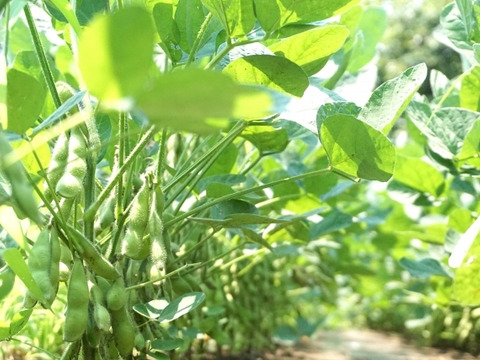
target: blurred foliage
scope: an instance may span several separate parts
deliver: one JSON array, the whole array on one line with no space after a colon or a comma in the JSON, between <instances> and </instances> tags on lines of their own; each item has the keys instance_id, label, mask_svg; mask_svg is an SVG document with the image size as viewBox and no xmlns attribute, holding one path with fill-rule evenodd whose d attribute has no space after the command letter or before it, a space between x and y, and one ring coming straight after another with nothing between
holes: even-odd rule
<instances>
[{"instance_id":1,"label":"blurred foliage","mask_svg":"<svg viewBox=\"0 0 480 360\"><path fill-rule=\"evenodd\" d=\"M431 1L425 0L418 1L398 0L366 0L368 4L380 6L387 10L389 18L388 26L379 49L378 69L379 73L378 84L396 76L407 68L424 61L430 69L439 70L450 78L454 77L462 73L461 61L457 53L437 40L435 33L439 25L439 15L443 7L452 1L446 0ZM419 92L429 95L431 91L427 80Z\"/></svg>"}]
</instances>

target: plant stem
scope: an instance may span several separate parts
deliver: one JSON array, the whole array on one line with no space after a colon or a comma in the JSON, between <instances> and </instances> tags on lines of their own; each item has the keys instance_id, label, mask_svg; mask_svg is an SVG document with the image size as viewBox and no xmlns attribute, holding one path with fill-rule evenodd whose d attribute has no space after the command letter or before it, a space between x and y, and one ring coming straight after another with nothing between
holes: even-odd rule
<instances>
[{"instance_id":1,"label":"plant stem","mask_svg":"<svg viewBox=\"0 0 480 360\"><path fill-rule=\"evenodd\" d=\"M195 55L199 48L202 40L204 36L209 23L211 20L213 16L211 12L205 17L205 18L200 28L196 38L193 44L188 57L186 64L187 68L195 59Z\"/></svg>"},{"instance_id":2,"label":"plant stem","mask_svg":"<svg viewBox=\"0 0 480 360\"><path fill-rule=\"evenodd\" d=\"M57 109L61 106L61 101L57 92L53 75L51 70L38 32L30 9L29 4L25 4L24 11L32 38L37 56L39 60L44 77L48 88L53 99L54 104Z\"/></svg>"},{"instance_id":3,"label":"plant stem","mask_svg":"<svg viewBox=\"0 0 480 360\"><path fill-rule=\"evenodd\" d=\"M273 181L265 184L242 190L217 198L195 208L165 223L166 228L174 224L200 212L222 202L234 199L254 192L286 183L295 181L300 180L311 177L328 174L332 171L330 167L325 169L317 170L302 174Z\"/></svg>"},{"instance_id":4,"label":"plant stem","mask_svg":"<svg viewBox=\"0 0 480 360\"><path fill-rule=\"evenodd\" d=\"M135 290L136 289L144 287L148 285L153 284L157 282L162 281L175 275L190 267L193 267L197 266L202 263L190 263L192 264L187 264L163 276L141 283L125 288L125 291Z\"/></svg>"},{"instance_id":5,"label":"plant stem","mask_svg":"<svg viewBox=\"0 0 480 360\"><path fill-rule=\"evenodd\" d=\"M84 217L85 220L94 218L95 214L100 206L106 199L117 183L126 170L128 170L133 162L137 156L143 149L154 134L156 130L155 126L152 126L143 136L126 159L122 167L112 174L112 179L103 190L102 190L97 199L85 212Z\"/></svg>"}]
</instances>

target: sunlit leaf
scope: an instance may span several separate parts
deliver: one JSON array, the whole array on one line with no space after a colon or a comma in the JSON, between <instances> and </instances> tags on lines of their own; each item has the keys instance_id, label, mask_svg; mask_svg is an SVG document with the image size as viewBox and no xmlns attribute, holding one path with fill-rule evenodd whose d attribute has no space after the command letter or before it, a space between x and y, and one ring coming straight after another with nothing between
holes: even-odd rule
<instances>
[{"instance_id":1,"label":"sunlit leaf","mask_svg":"<svg viewBox=\"0 0 480 360\"><path fill-rule=\"evenodd\" d=\"M315 0L307 1L285 0L265 0L254 2L255 8L255 13L263 29L269 32L274 31L283 26L290 23L308 23L322 20L339 14L358 4L360 0L337 0L333 1Z\"/></svg>"},{"instance_id":2,"label":"sunlit leaf","mask_svg":"<svg viewBox=\"0 0 480 360\"><path fill-rule=\"evenodd\" d=\"M230 63L223 71L225 73L231 76L240 83L260 85L266 86L278 91L285 92L300 97L302 96L309 84L307 75L300 67L293 62L285 58L268 55L253 55L240 58Z\"/></svg>"},{"instance_id":3,"label":"sunlit leaf","mask_svg":"<svg viewBox=\"0 0 480 360\"><path fill-rule=\"evenodd\" d=\"M227 0L202 0L203 4L219 19L226 31L228 37L241 37L246 35L253 27L255 23L255 20L253 8L253 2L249 0L239 0L235 1Z\"/></svg>"},{"instance_id":4,"label":"sunlit leaf","mask_svg":"<svg viewBox=\"0 0 480 360\"><path fill-rule=\"evenodd\" d=\"M22 134L30 128L36 121L42 109L45 99L46 94L40 83L33 77L21 71L12 68L7 71L7 106L8 116L7 129L17 133Z\"/></svg>"},{"instance_id":5,"label":"sunlit leaf","mask_svg":"<svg viewBox=\"0 0 480 360\"><path fill-rule=\"evenodd\" d=\"M312 226L310 230L310 235L312 239L317 239L323 235L349 227L353 223L353 219L351 215L347 214L335 209L334 211L329 214L317 223Z\"/></svg>"},{"instance_id":6,"label":"sunlit leaf","mask_svg":"<svg viewBox=\"0 0 480 360\"><path fill-rule=\"evenodd\" d=\"M154 352L156 350L159 351L170 351L178 348L182 346L184 342L184 340L180 338L177 338L173 339L157 339L152 341L151 344L151 348Z\"/></svg>"},{"instance_id":7,"label":"sunlit leaf","mask_svg":"<svg viewBox=\"0 0 480 360\"><path fill-rule=\"evenodd\" d=\"M5 261L12 270L25 285L30 292L39 300L43 303L45 303L45 299L43 294L41 290L35 281L25 261L17 248L9 248L3 252L3 257Z\"/></svg>"},{"instance_id":8,"label":"sunlit leaf","mask_svg":"<svg viewBox=\"0 0 480 360\"><path fill-rule=\"evenodd\" d=\"M332 168L351 176L371 180L388 181L391 177L393 173L395 161L395 150L392 144L380 131L376 130L365 123L351 116L347 115L339 114L330 117L324 120L320 128L320 139L328 156L330 164Z\"/></svg>"},{"instance_id":9,"label":"sunlit leaf","mask_svg":"<svg viewBox=\"0 0 480 360\"><path fill-rule=\"evenodd\" d=\"M116 100L137 94L143 87L151 71L153 63L153 41L154 27L149 14L144 9L133 7L122 9L108 15L98 15L84 31L79 41L79 66L84 81L92 94L103 100Z\"/></svg>"},{"instance_id":10,"label":"sunlit leaf","mask_svg":"<svg viewBox=\"0 0 480 360\"><path fill-rule=\"evenodd\" d=\"M313 75L323 68L330 56L340 49L344 43L349 33L346 27L339 25L328 25L310 30L294 35L275 43L269 47L276 55L283 56L301 66L308 75Z\"/></svg>"},{"instance_id":11,"label":"sunlit leaf","mask_svg":"<svg viewBox=\"0 0 480 360\"><path fill-rule=\"evenodd\" d=\"M24 309L26 310L21 310L21 311L14 314L10 324L10 336L13 336L20 332L27 323L33 311L33 309Z\"/></svg>"},{"instance_id":12,"label":"sunlit leaf","mask_svg":"<svg viewBox=\"0 0 480 360\"><path fill-rule=\"evenodd\" d=\"M421 85L424 81L427 75L427 68L425 64L421 64L410 68L394 79L387 81L381 85L375 90L366 104L359 114L359 118L375 129L384 133L388 134L396 121L407 107L410 101Z\"/></svg>"},{"instance_id":13,"label":"sunlit leaf","mask_svg":"<svg viewBox=\"0 0 480 360\"><path fill-rule=\"evenodd\" d=\"M394 179L415 189L424 192L437 196L442 192L444 185L444 175L433 166L417 158L409 157L398 155L396 161Z\"/></svg>"},{"instance_id":14,"label":"sunlit leaf","mask_svg":"<svg viewBox=\"0 0 480 360\"><path fill-rule=\"evenodd\" d=\"M480 66L477 65L464 74L461 84L460 97L460 103L461 107L471 110L476 111L480 110Z\"/></svg>"},{"instance_id":15,"label":"sunlit leaf","mask_svg":"<svg viewBox=\"0 0 480 360\"><path fill-rule=\"evenodd\" d=\"M418 261L403 257L398 263L414 277L425 278L435 275L450 277L450 276L446 271L438 260L431 258L427 258L419 260Z\"/></svg>"},{"instance_id":16,"label":"sunlit leaf","mask_svg":"<svg viewBox=\"0 0 480 360\"><path fill-rule=\"evenodd\" d=\"M289 141L288 134L286 130L281 128L276 128L269 126L250 126L242 132L241 136L250 141L259 151L263 155L276 153L281 152L287 147Z\"/></svg>"},{"instance_id":17,"label":"sunlit leaf","mask_svg":"<svg viewBox=\"0 0 480 360\"><path fill-rule=\"evenodd\" d=\"M456 269L453 287L453 293L455 298L466 305L480 305L480 279L477 275L480 270L480 245L477 240L469 249L460 267Z\"/></svg>"}]
</instances>

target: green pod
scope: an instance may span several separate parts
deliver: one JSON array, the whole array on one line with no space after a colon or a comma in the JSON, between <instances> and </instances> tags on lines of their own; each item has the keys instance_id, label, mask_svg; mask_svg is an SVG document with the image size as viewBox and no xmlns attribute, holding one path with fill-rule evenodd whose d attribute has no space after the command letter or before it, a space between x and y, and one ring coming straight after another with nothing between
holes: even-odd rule
<instances>
[{"instance_id":1,"label":"green pod","mask_svg":"<svg viewBox=\"0 0 480 360\"><path fill-rule=\"evenodd\" d=\"M112 225L115 219L114 213L116 197L114 196L109 196L105 202L103 202L99 209L98 213L99 215L95 223L95 227L100 230L106 229Z\"/></svg>"},{"instance_id":2,"label":"green pod","mask_svg":"<svg viewBox=\"0 0 480 360\"><path fill-rule=\"evenodd\" d=\"M74 246L77 251L93 272L102 277L109 280L114 280L120 277L120 275L114 267L105 257L94 245L94 244L84 237L85 236L76 229L68 225L69 230L69 234L71 234L71 240Z\"/></svg>"},{"instance_id":3,"label":"green pod","mask_svg":"<svg viewBox=\"0 0 480 360\"><path fill-rule=\"evenodd\" d=\"M100 343L101 335L101 329L100 329L96 326L96 322L94 318L94 308L90 303L88 314L87 324L85 336L90 346L97 349Z\"/></svg>"},{"instance_id":4,"label":"green pod","mask_svg":"<svg viewBox=\"0 0 480 360\"><path fill-rule=\"evenodd\" d=\"M52 189L56 188L58 182L66 170L68 154L68 138L66 133L61 133L57 139L51 155L51 159L48 167L46 173L46 178L48 183ZM45 189L44 194L48 200L51 200L50 188L46 183L44 189Z\"/></svg>"},{"instance_id":5,"label":"green pod","mask_svg":"<svg viewBox=\"0 0 480 360\"><path fill-rule=\"evenodd\" d=\"M67 165L63 174L56 185L56 191L61 197L70 198L78 196L83 191L83 180L86 174L87 168L86 158L87 150L85 141L83 135L78 127L72 129L71 132L68 145L68 150Z\"/></svg>"},{"instance_id":6,"label":"green pod","mask_svg":"<svg viewBox=\"0 0 480 360\"><path fill-rule=\"evenodd\" d=\"M69 280L67 294L67 307L65 317L65 322L63 332L63 340L71 342L75 341L81 338L87 327L89 299L89 292L87 279L81 259L76 259L73 266Z\"/></svg>"},{"instance_id":7,"label":"green pod","mask_svg":"<svg viewBox=\"0 0 480 360\"><path fill-rule=\"evenodd\" d=\"M128 228L122 240L122 254L134 260L144 260L150 255L151 251L151 245L150 236L144 236L134 231Z\"/></svg>"},{"instance_id":8,"label":"green pod","mask_svg":"<svg viewBox=\"0 0 480 360\"><path fill-rule=\"evenodd\" d=\"M39 224L43 222L43 218L39 211L36 198L35 198L32 187L29 182L26 175L26 171L22 163L17 159L13 150L4 134L0 129L0 168L4 173L11 186L12 196L18 206L20 211L32 220Z\"/></svg>"},{"instance_id":9,"label":"green pod","mask_svg":"<svg viewBox=\"0 0 480 360\"><path fill-rule=\"evenodd\" d=\"M148 225L148 231L150 235L151 243L151 258L155 266L159 269L165 269L167 263L168 255L163 232L164 228L162 219L156 205L158 201L155 195L149 216Z\"/></svg>"},{"instance_id":10,"label":"green pod","mask_svg":"<svg viewBox=\"0 0 480 360\"><path fill-rule=\"evenodd\" d=\"M106 303L109 310L117 311L126 305L127 300L127 296L124 283L122 278L118 278L112 285L108 291L106 297Z\"/></svg>"},{"instance_id":11,"label":"green pod","mask_svg":"<svg viewBox=\"0 0 480 360\"><path fill-rule=\"evenodd\" d=\"M44 298L50 306L50 298L51 300L53 291L50 279L51 262L52 256L48 229L45 227L39 234L34 244L31 249L28 260L28 266L32 276L42 292Z\"/></svg>"},{"instance_id":12,"label":"green pod","mask_svg":"<svg viewBox=\"0 0 480 360\"><path fill-rule=\"evenodd\" d=\"M110 330L111 322L110 315L108 311L105 307L105 302L104 298L103 293L99 286L94 283L90 288L90 297L92 301L93 307L93 318L96 326L101 330L107 332Z\"/></svg>"},{"instance_id":13,"label":"green pod","mask_svg":"<svg viewBox=\"0 0 480 360\"><path fill-rule=\"evenodd\" d=\"M49 274L50 280L51 290L50 297L46 297L47 303L51 304L54 300L58 291L59 284L60 280L60 269L61 249L57 231L55 227L52 227L49 233L50 247L50 253L51 253Z\"/></svg>"},{"instance_id":14,"label":"green pod","mask_svg":"<svg viewBox=\"0 0 480 360\"><path fill-rule=\"evenodd\" d=\"M112 323L112 329L116 347L118 351L121 356L126 357L130 355L134 347L135 341L135 329L129 316L125 306L120 309L116 311L111 311Z\"/></svg>"},{"instance_id":15,"label":"green pod","mask_svg":"<svg viewBox=\"0 0 480 360\"><path fill-rule=\"evenodd\" d=\"M133 199L128 219L129 220L128 227L135 232L139 234L143 235L146 229L148 221L150 206L150 198L151 190L149 184L147 180L145 180L142 186L137 193Z\"/></svg>"}]
</instances>

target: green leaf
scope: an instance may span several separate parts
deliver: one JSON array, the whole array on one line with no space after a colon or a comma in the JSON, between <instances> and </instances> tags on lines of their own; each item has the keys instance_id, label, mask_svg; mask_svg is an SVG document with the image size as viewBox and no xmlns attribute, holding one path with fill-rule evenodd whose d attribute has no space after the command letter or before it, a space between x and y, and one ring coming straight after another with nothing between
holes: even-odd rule
<instances>
[{"instance_id":1,"label":"green leaf","mask_svg":"<svg viewBox=\"0 0 480 360\"><path fill-rule=\"evenodd\" d=\"M309 23L323 20L342 13L346 11L360 2L360 0L337 0L333 1L315 0L308 1L286 0L263 0L254 2L255 9L255 13L262 27L267 33L272 32L287 24L294 23Z\"/></svg>"},{"instance_id":2,"label":"green leaf","mask_svg":"<svg viewBox=\"0 0 480 360\"><path fill-rule=\"evenodd\" d=\"M231 200L225 201L212 207L210 211L211 217L214 219L221 220L229 218L232 214L258 214L257 208L251 203L242 200L238 200L234 199L235 200Z\"/></svg>"},{"instance_id":3,"label":"green leaf","mask_svg":"<svg viewBox=\"0 0 480 360\"><path fill-rule=\"evenodd\" d=\"M33 311L33 309L24 309L26 310L22 310L19 312L15 313L11 321L10 326L10 331L9 329L10 336L13 336L19 333L28 322L29 319Z\"/></svg>"},{"instance_id":4,"label":"green leaf","mask_svg":"<svg viewBox=\"0 0 480 360\"><path fill-rule=\"evenodd\" d=\"M410 68L397 77L382 84L373 92L367 103L360 113L359 118L374 128L386 134L388 134L396 121L407 107L413 96L424 81L427 75L427 68L425 64L421 64Z\"/></svg>"},{"instance_id":5,"label":"green leaf","mask_svg":"<svg viewBox=\"0 0 480 360\"><path fill-rule=\"evenodd\" d=\"M274 251L271 245L264 239L262 235L251 229L247 228L241 228L241 230L243 234L247 239L268 249L273 252Z\"/></svg>"},{"instance_id":6,"label":"green leaf","mask_svg":"<svg viewBox=\"0 0 480 360\"><path fill-rule=\"evenodd\" d=\"M243 37L251 31L255 23L255 18L253 8L253 2L250 0L238 0L234 1L230 0L202 0L203 4L212 12L212 14L218 18L222 24L227 34L230 38L237 37Z\"/></svg>"},{"instance_id":7,"label":"green leaf","mask_svg":"<svg viewBox=\"0 0 480 360\"><path fill-rule=\"evenodd\" d=\"M182 346L184 342L184 340L180 338L176 338L172 339L157 339L152 341L151 344L151 349L154 351L171 351L176 349Z\"/></svg>"},{"instance_id":8,"label":"green leaf","mask_svg":"<svg viewBox=\"0 0 480 360\"><path fill-rule=\"evenodd\" d=\"M46 94L40 83L33 77L23 72L12 68L8 70L7 75L7 129L17 133L22 134L28 130L36 121L42 109L45 99Z\"/></svg>"},{"instance_id":9,"label":"green leaf","mask_svg":"<svg viewBox=\"0 0 480 360\"><path fill-rule=\"evenodd\" d=\"M330 165L333 169L351 176L371 180L388 181L393 173L395 161L395 149L389 140L380 132L354 117L347 115L340 114L329 117L323 121L320 128L319 135L328 157Z\"/></svg>"},{"instance_id":10,"label":"green leaf","mask_svg":"<svg viewBox=\"0 0 480 360\"><path fill-rule=\"evenodd\" d=\"M79 66L83 79L91 93L102 100L117 100L137 94L144 86L151 72L153 63L153 52L154 28L149 14L144 9L132 7L122 9L112 14L99 16L94 19L89 27L85 29L79 41Z\"/></svg>"},{"instance_id":11,"label":"green leaf","mask_svg":"<svg viewBox=\"0 0 480 360\"><path fill-rule=\"evenodd\" d=\"M480 110L480 66L477 65L470 69L468 72L464 73L463 78L461 83L460 96L460 103L461 107L471 110L476 111Z\"/></svg>"},{"instance_id":12,"label":"green leaf","mask_svg":"<svg viewBox=\"0 0 480 360\"><path fill-rule=\"evenodd\" d=\"M431 258L427 258L416 261L404 257L400 259L399 264L406 270L414 277L423 278L427 278L431 276L436 275L448 277L451 277L445 270L438 260Z\"/></svg>"},{"instance_id":13,"label":"green leaf","mask_svg":"<svg viewBox=\"0 0 480 360\"><path fill-rule=\"evenodd\" d=\"M30 292L39 300L43 303L46 303L43 293L35 281L26 263L18 249L14 248L9 248L3 252L3 257L5 261L12 270L19 278L25 285Z\"/></svg>"},{"instance_id":14,"label":"green leaf","mask_svg":"<svg viewBox=\"0 0 480 360\"><path fill-rule=\"evenodd\" d=\"M474 241L476 242L471 246L466 254L465 259L457 270L456 268L453 289L453 293L455 298L465 305L480 305L480 278L478 274L480 270L480 245L478 241Z\"/></svg>"},{"instance_id":15,"label":"green leaf","mask_svg":"<svg viewBox=\"0 0 480 360\"><path fill-rule=\"evenodd\" d=\"M78 23L83 26L87 25L92 18L95 14L102 13L105 9L105 4L100 1L94 0L84 0L76 2L76 7L75 12L71 11L71 7L67 6L68 2L53 0L46 0L45 3L47 9L50 14L56 19L63 22L75 22L75 14L78 19ZM54 3L62 7L62 12L54 4ZM69 21L67 19L64 15L65 12L68 15ZM76 28L75 32L79 34Z\"/></svg>"},{"instance_id":16,"label":"green leaf","mask_svg":"<svg viewBox=\"0 0 480 360\"><path fill-rule=\"evenodd\" d=\"M442 11L440 15L440 23L442 28L442 32L446 35L456 48L466 50L471 50L472 46L470 41L470 37L468 33L462 18L460 11L455 2L451 2L451 3L445 6Z\"/></svg>"},{"instance_id":17,"label":"green leaf","mask_svg":"<svg viewBox=\"0 0 480 360\"><path fill-rule=\"evenodd\" d=\"M237 81L241 83L261 85L269 87L275 90L285 92L296 96L301 97L309 84L307 74L297 65L288 59L276 56L266 55L253 55L240 58L233 61L224 68L223 72L231 76Z\"/></svg>"},{"instance_id":18,"label":"green leaf","mask_svg":"<svg viewBox=\"0 0 480 360\"><path fill-rule=\"evenodd\" d=\"M241 136L249 141L259 150L260 154L265 155L277 153L282 152L287 147L289 140L287 130L279 128L275 128L271 126L250 126L242 132Z\"/></svg>"},{"instance_id":19,"label":"green leaf","mask_svg":"<svg viewBox=\"0 0 480 360\"><path fill-rule=\"evenodd\" d=\"M442 108L433 113L428 105L412 101L412 105L408 110L409 117L418 129L427 137L429 147L445 159L450 159L459 154L463 145L465 139L475 123L480 118L480 114L466 109L458 108Z\"/></svg>"},{"instance_id":20,"label":"green leaf","mask_svg":"<svg viewBox=\"0 0 480 360\"><path fill-rule=\"evenodd\" d=\"M313 239L318 239L323 235L349 227L353 223L353 219L351 215L342 212L336 209L333 210L333 211L317 223L312 226L310 230L310 237Z\"/></svg>"},{"instance_id":21,"label":"green leaf","mask_svg":"<svg viewBox=\"0 0 480 360\"><path fill-rule=\"evenodd\" d=\"M139 97L137 105L148 117L151 122L160 126L169 126L181 130L195 132L209 132L216 127L223 127L227 118L256 119L267 117L284 108L287 98L281 94L257 87L236 84L229 76L217 72L195 69L185 69L185 70L169 73L156 79L152 88Z\"/></svg>"},{"instance_id":22,"label":"green leaf","mask_svg":"<svg viewBox=\"0 0 480 360\"><path fill-rule=\"evenodd\" d=\"M72 27L78 37L81 33L81 29L80 24L75 14L74 10L68 1L69 0L47 0L50 2L57 8Z\"/></svg>"},{"instance_id":23,"label":"green leaf","mask_svg":"<svg viewBox=\"0 0 480 360\"><path fill-rule=\"evenodd\" d=\"M157 2L152 9L152 13L158 34L163 45L162 47L172 60L174 63L181 59L183 53L179 47L179 43L180 33L177 25L173 18L173 13L174 11L173 4L162 2Z\"/></svg>"},{"instance_id":24,"label":"green leaf","mask_svg":"<svg viewBox=\"0 0 480 360\"><path fill-rule=\"evenodd\" d=\"M6 269L0 273L0 301L8 296L8 295L13 288L15 280L15 276L13 272L8 269Z\"/></svg>"},{"instance_id":25,"label":"green leaf","mask_svg":"<svg viewBox=\"0 0 480 360\"><path fill-rule=\"evenodd\" d=\"M170 322L190 312L196 308L205 300L206 296L203 292L192 292L183 295L169 303L163 310L157 320L162 323Z\"/></svg>"},{"instance_id":26,"label":"green leaf","mask_svg":"<svg viewBox=\"0 0 480 360\"><path fill-rule=\"evenodd\" d=\"M180 36L180 46L185 53L190 53L191 48L195 41L205 17L201 0L179 0L177 6L175 14L175 22L177 23Z\"/></svg>"},{"instance_id":27,"label":"green leaf","mask_svg":"<svg viewBox=\"0 0 480 360\"><path fill-rule=\"evenodd\" d=\"M319 107L317 111L317 115L316 120L317 126L319 129L323 121L323 120L333 115L343 114L346 115L350 115L357 118L362 108L358 106L354 103L343 101L336 101L334 102L325 104Z\"/></svg>"},{"instance_id":28,"label":"green leaf","mask_svg":"<svg viewBox=\"0 0 480 360\"><path fill-rule=\"evenodd\" d=\"M367 7L363 12L356 30L355 42L348 67L348 71L353 73L357 72L375 57L378 43L380 42L387 27L387 13L383 8L377 7Z\"/></svg>"},{"instance_id":29,"label":"green leaf","mask_svg":"<svg viewBox=\"0 0 480 360\"><path fill-rule=\"evenodd\" d=\"M474 166L479 167L480 165L480 121L477 120L472 127L466 136L464 141L460 152L458 155L458 160Z\"/></svg>"},{"instance_id":30,"label":"green leaf","mask_svg":"<svg viewBox=\"0 0 480 360\"><path fill-rule=\"evenodd\" d=\"M201 192L209 188L211 184L218 184L220 183L227 186L231 186L240 184L246 181L246 176L239 174L221 174L219 175L215 175L203 178L198 182L197 187L198 192ZM212 191L213 189L209 190Z\"/></svg>"},{"instance_id":31,"label":"green leaf","mask_svg":"<svg viewBox=\"0 0 480 360\"><path fill-rule=\"evenodd\" d=\"M287 221L269 217L252 214L244 213L229 214L225 219L218 219L202 218L192 217L188 219L194 221L214 227L220 226L223 228L234 228L241 227L249 225L257 225L262 224L267 225L277 223L283 223Z\"/></svg>"},{"instance_id":32,"label":"green leaf","mask_svg":"<svg viewBox=\"0 0 480 360\"><path fill-rule=\"evenodd\" d=\"M316 73L324 67L330 56L339 50L343 45L349 33L346 27L339 25L326 25L328 26L318 27L311 30L302 32L275 43L269 47L276 55L283 56L301 66L305 73L310 76Z\"/></svg>"},{"instance_id":33,"label":"green leaf","mask_svg":"<svg viewBox=\"0 0 480 360\"><path fill-rule=\"evenodd\" d=\"M435 196L439 196L442 192L444 187L444 176L433 166L417 158L409 157L398 155L396 159L394 178L396 180L419 191L428 193Z\"/></svg>"}]
</instances>

